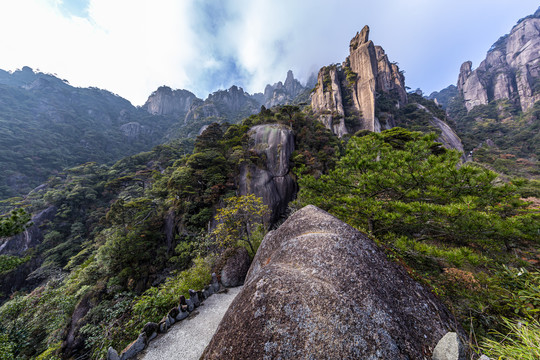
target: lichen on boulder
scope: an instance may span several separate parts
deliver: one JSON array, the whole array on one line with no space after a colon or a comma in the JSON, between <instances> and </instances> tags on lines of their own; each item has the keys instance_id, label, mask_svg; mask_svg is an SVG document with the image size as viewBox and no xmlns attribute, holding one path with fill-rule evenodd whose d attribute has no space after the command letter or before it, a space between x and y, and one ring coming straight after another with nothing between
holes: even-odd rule
<instances>
[{"instance_id":1,"label":"lichen on boulder","mask_svg":"<svg viewBox=\"0 0 540 360\"><path fill-rule=\"evenodd\" d=\"M322 359L428 359L441 338L449 331L456 331L453 319L442 303L429 291L412 279L401 266L388 260L386 254L367 236L327 213L313 206L308 206L293 214L283 225L265 237L251 266L243 289L230 306L212 340L203 354L202 359L220 359L227 358L250 359L276 358L287 359L305 358Z\"/></svg>"}]
</instances>

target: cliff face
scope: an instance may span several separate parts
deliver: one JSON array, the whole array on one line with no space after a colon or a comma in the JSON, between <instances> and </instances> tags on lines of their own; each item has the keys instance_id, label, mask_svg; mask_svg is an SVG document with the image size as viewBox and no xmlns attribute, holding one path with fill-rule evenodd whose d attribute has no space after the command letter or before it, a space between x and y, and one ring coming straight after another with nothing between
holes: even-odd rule
<instances>
[{"instance_id":1,"label":"cliff face","mask_svg":"<svg viewBox=\"0 0 540 360\"><path fill-rule=\"evenodd\" d=\"M265 88L263 99L264 106L268 108L278 105L288 104L292 102L300 93L307 89L295 78L291 70L289 70L286 79L283 84L281 81L272 85L268 84Z\"/></svg>"},{"instance_id":2,"label":"cliff face","mask_svg":"<svg viewBox=\"0 0 540 360\"><path fill-rule=\"evenodd\" d=\"M312 111L319 114L321 121L338 136L364 129L372 131L381 131L381 125L376 113L376 99L381 94L390 94L398 107L407 103L407 95L405 89L404 78L397 65L390 62L384 51L380 46L376 46L369 39L369 27L365 26L350 42L350 55L341 66L337 65L322 68L319 72L317 84L311 98Z\"/></svg>"},{"instance_id":3,"label":"cliff face","mask_svg":"<svg viewBox=\"0 0 540 360\"><path fill-rule=\"evenodd\" d=\"M154 115L185 115L189 110L194 101L198 99L194 94L186 90L173 90L169 87L165 86L161 86L151 94L146 102L143 106L143 109Z\"/></svg>"},{"instance_id":4,"label":"cliff face","mask_svg":"<svg viewBox=\"0 0 540 360\"><path fill-rule=\"evenodd\" d=\"M472 63L468 60L461 67L457 85L459 93L463 96L467 110L471 110L474 106L486 104L490 101L502 99L508 99L524 111L530 109L536 101L540 100L540 10L533 15L521 20L511 31L508 35L501 37L491 48L488 52L485 60L481 62L477 69L472 70Z\"/></svg>"},{"instance_id":5,"label":"cliff face","mask_svg":"<svg viewBox=\"0 0 540 360\"><path fill-rule=\"evenodd\" d=\"M252 263L243 288L229 308L201 359L299 359L424 359L431 358L434 348L447 332L455 328L455 324L446 308L432 293L410 278L403 268L388 260L386 254L365 235L325 212L313 206L308 206L293 214L276 230L271 232L264 238Z\"/></svg>"},{"instance_id":6,"label":"cliff face","mask_svg":"<svg viewBox=\"0 0 540 360\"><path fill-rule=\"evenodd\" d=\"M255 194L258 197L262 197L264 204L268 205L272 212L268 219L272 223L278 220L285 211L289 202L293 199L296 192L296 184L291 175L290 176L289 158L294 150L294 137L292 131L287 127L283 125L273 124L253 126L250 130L250 148L259 155L263 155L266 160L264 166L248 165L242 165L240 169L240 173L238 177L238 188L239 195Z\"/></svg>"},{"instance_id":7,"label":"cliff face","mask_svg":"<svg viewBox=\"0 0 540 360\"><path fill-rule=\"evenodd\" d=\"M217 91L212 94L205 100L195 100L191 105L185 117L184 121L186 124L209 117L222 118L227 121L235 122L243 118L256 113L260 110L260 103L247 93L241 88L233 85L230 89Z\"/></svg>"}]
</instances>

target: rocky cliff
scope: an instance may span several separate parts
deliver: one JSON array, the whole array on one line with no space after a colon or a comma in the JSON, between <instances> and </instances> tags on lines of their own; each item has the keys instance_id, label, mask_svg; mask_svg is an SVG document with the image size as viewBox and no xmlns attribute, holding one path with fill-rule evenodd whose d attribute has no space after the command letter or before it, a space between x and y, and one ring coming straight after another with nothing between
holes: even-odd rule
<instances>
[{"instance_id":1,"label":"rocky cliff","mask_svg":"<svg viewBox=\"0 0 540 360\"><path fill-rule=\"evenodd\" d=\"M23 256L28 249L33 248L42 242L43 238L42 226L45 226L47 222L53 220L56 214L57 210L56 206L51 206L34 215L31 220L32 225L23 232L15 236L4 238L0 238L0 255L10 255Z\"/></svg>"},{"instance_id":2,"label":"rocky cliff","mask_svg":"<svg viewBox=\"0 0 540 360\"><path fill-rule=\"evenodd\" d=\"M267 220L273 224L286 211L288 203L293 199L296 192L296 184L290 173L289 158L294 150L294 138L292 130L286 126L277 124L253 126L250 130L250 149L264 159L264 163L259 166L252 164L245 164L241 165L238 177L238 191L240 195L254 194L258 197L262 197L264 203L273 211Z\"/></svg>"},{"instance_id":3,"label":"rocky cliff","mask_svg":"<svg viewBox=\"0 0 540 360\"><path fill-rule=\"evenodd\" d=\"M190 110L191 106L198 98L192 93L186 90L173 90L169 87L165 86L161 86L151 94L146 102L143 106L143 109L154 115L169 115L184 116Z\"/></svg>"},{"instance_id":4,"label":"rocky cliff","mask_svg":"<svg viewBox=\"0 0 540 360\"><path fill-rule=\"evenodd\" d=\"M263 103L265 107L270 108L274 106L279 105L289 104L301 93L306 90L306 87L302 86L298 80L294 78L293 72L290 69L287 73L286 81L283 83L280 81L272 85L268 84L265 88L263 98Z\"/></svg>"},{"instance_id":5,"label":"rocky cliff","mask_svg":"<svg viewBox=\"0 0 540 360\"><path fill-rule=\"evenodd\" d=\"M190 107L188 112L185 117L184 122L187 124L210 117L217 118L221 118L226 121L232 122L236 122L247 116L257 113L260 109L260 103L247 93L241 87L233 86L227 90L220 90L210 94L206 100L200 100L194 101Z\"/></svg>"},{"instance_id":6,"label":"rocky cliff","mask_svg":"<svg viewBox=\"0 0 540 360\"><path fill-rule=\"evenodd\" d=\"M249 270L244 287L229 308L201 359L299 359L430 359L437 344L455 325L449 312L432 293L410 278L403 268L388 260L386 255L367 236L314 206L308 206L295 213L280 227L265 237ZM463 351L460 356L451 358L464 359Z\"/></svg>"},{"instance_id":7,"label":"rocky cliff","mask_svg":"<svg viewBox=\"0 0 540 360\"><path fill-rule=\"evenodd\" d=\"M342 65L335 65L324 67L319 71L317 84L311 98L312 110L320 116L320 120L331 130L340 137L348 133L352 133L364 129L372 131L381 131L381 125L377 116L376 101L381 94L388 94L398 107L407 103L407 94L405 90L404 78L397 65L390 62L384 51L380 46L376 46L369 39L369 27L365 26L350 42L350 54Z\"/></svg>"},{"instance_id":8,"label":"rocky cliff","mask_svg":"<svg viewBox=\"0 0 540 360\"><path fill-rule=\"evenodd\" d=\"M492 100L508 99L515 105L525 111L531 108L536 101L540 100L540 8L536 13L521 20L512 29L510 33L500 38L489 50L486 57L475 70L472 70L472 64L469 60L461 66L457 85L459 93L463 98L467 110L471 110L474 106L486 104Z\"/></svg>"}]
</instances>

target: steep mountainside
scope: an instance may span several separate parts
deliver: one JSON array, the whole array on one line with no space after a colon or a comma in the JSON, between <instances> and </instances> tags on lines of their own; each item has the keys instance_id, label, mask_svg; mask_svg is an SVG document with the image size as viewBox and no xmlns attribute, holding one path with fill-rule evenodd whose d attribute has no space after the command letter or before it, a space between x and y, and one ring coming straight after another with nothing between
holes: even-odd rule
<instances>
[{"instance_id":1,"label":"steep mountainside","mask_svg":"<svg viewBox=\"0 0 540 360\"><path fill-rule=\"evenodd\" d=\"M179 117L184 117L190 109L192 104L197 100L200 100L192 93L186 90L173 90L169 87L165 86L161 86L151 94L142 108L154 115L174 115Z\"/></svg>"},{"instance_id":2,"label":"steep mountainside","mask_svg":"<svg viewBox=\"0 0 540 360\"><path fill-rule=\"evenodd\" d=\"M311 98L311 103L313 111L318 114L321 121L336 134L340 136L360 130L379 131L383 129L392 127L391 122L381 123L376 113L376 100L380 94L390 94L398 107L407 104L407 96L404 83L404 78L396 64L390 63L384 51L380 46L376 46L369 39L369 27L365 26L350 42L350 54L342 65L333 65L323 68L319 71L317 84Z\"/></svg>"},{"instance_id":3,"label":"steep mountainside","mask_svg":"<svg viewBox=\"0 0 540 360\"><path fill-rule=\"evenodd\" d=\"M307 87L302 86L300 82L295 78L291 70L288 70L286 79L284 83L280 81L272 85L268 84L265 88L263 97L264 97L263 103L265 107L270 108L274 106L279 105L289 104L293 102L301 93L307 90Z\"/></svg>"},{"instance_id":4,"label":"steep mountainside","mask_svg":"<svg viewBox=\"0 0 540 360\"><path fill-rule=\"evenodd\" d=\"M260 104L241 88L233 86L227 90L220 90L210 94L206 100L202 101L195 101L190 108L185 118L185 123L189 123L211 117L215 120L221 120L235 123L248 116L257 113L260 109Z\"/></svg>"},{"instance_id":5,"label":"steep mountainside","mask_svg":"<svg viewBox=\"0 0 540 360\"><path fill-rule=\"evenodd\" d=\"M456 130L462 139L468 159L485 164L497 171L511 176L516 175L534 179L540 176L538 161L540 157L540 65L540 8L536 13L522 19L511 29L510 33L499 38L490 48L484 61L473 71L471 61L462 64L458 78L457 87L451 86L437 93L431 94L429 98L434 99L446 109L449 116L456 125Z\"/></svg>"},{"instance_id":6,"label":"steep mountainside","mask_svg":"<svg viewBox=\"0 0 540 360\"><path fill-rule=\"evenodd\" d=\"M272 85L268 84L265 88L264 93L249 94L239 87L233 86L227 90L219 90L211 94L203 101L187 90L173 90L163 85L151 94L143 108L152 114L171 115L183 120L183 132L177 135L187 134L191 136L196 136L208 125L213 122L222 122L237 123L242 119L259 111L261 106L268 108L281 105L304 102L308 99L310 89L301 85L299 81L295 79L293 73L289 70L284 83L280 81Z\"/></svg>"},{"instance_id":7,"label":"steep mountainside","mask_svg":"<svg viewBox=\"0 0 540 360\"><path fill-rule=\"evenodd\" d=\"M107 91L94 88L77 88L51 75L35 72L27 67L13 73L0 71L0 166L3 170L0 174L0 199L25 194L45 180L52 174L64 168L91 161L104 163L116 160L124 156L146 150L160 143L165 142L170 128L176 125L173 117L155 116L133 106L126 100Z\"/></svg>"},{"instance_id":8,"label":"steep mountainside","mask_svg":"<svg viewBox=\"0 0 540 360\"><path fill-rule=\"evenodd\" d=\"M512 29L510 33L500 38L489 50L485 60L481 62L477 69L472 70L472 62L466 61L461 67L457 84L459 94L463 96L464 104L469 112L476 105L484 105L493 100L507 99L514 105L524 111L529 110L540 97L540 8L536 13L521 20Z\"/></svg>"},{"instance_id":9,"label":"steep mountainside","mask_svg":"<svg viewBox=\"0 0 540 360\"><path fill-rule=\"evenodd\" d=\"M447 124L445 113L432 101L427 100L414 93L407 94L405 88L405 79L397 64L390 62L382 47L376 46L369 39L369 27L365 26L350 42L350 54L342 64L323 67L318 74L318 81L311 95L311 107L313 112L326 127L339 137L362 130L378 132L398 126L417 131L429 131L439 133L439 140L445 147L464 152L460 139L453 129Z\"/></svg>"}]
</instances>

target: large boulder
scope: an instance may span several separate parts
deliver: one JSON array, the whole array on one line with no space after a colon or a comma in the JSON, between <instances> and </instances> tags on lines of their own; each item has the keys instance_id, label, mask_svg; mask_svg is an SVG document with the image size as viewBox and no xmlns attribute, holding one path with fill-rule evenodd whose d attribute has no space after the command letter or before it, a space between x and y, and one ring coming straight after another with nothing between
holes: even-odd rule
<instances>
[{"instance_id":1,"label":"large boulder","mask_svg":"<svg viewBox=\"0 0 540 360\"><path fill-rule=\"evenodd\" d=\"M264 204L268 206L271 212L265 219L265 223L276 223L286 211L289 202L294 199L296 192L296 184L290 173L289 159L294 150L294 136L292 131L289 127L279 124L265 124L252 127L249 132L250 140L250 150L258 154L263 159L262 164L241 164L237 181L239 195L253 194L262 198Z\"/></svg>"},{"instance_id":2,"label":"large boulder","mask_svg":"<svg viewBox=\"0 0 540 360\"><path fill-rule=\"evenodd\" d=\"M251 359L429 359L440 339L449 331L455 331L455 323L447 310L434 295L412 279L401 266L388 260L386 254L365 235L327 213L313 206L307 206L294 214L280 227L265 237L252 263L242 290L232 303L201 359L222 359L226 358Z\"/></svg>"},{"instance_id":3,"label":"large boulder","mask_svg":"<svg viewBox=\"0 0 540 360\"><path fill-rule=\"evenodd\" d=\"M243 284L250 265L251 260L246 249L242 247L228 249L224 254L223 266L220 272L221 282L224 287L235 287Z\"/></svg>"}]
</instances>

